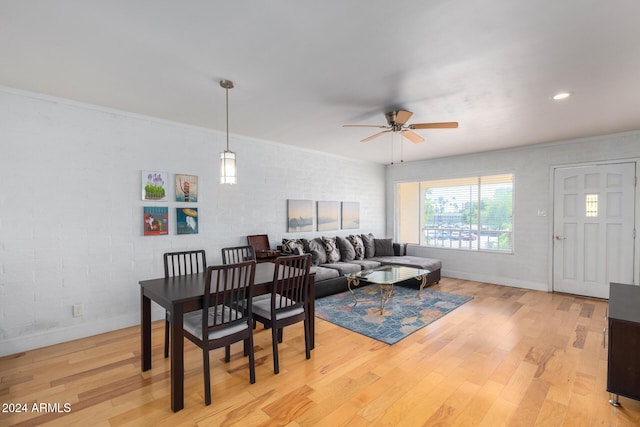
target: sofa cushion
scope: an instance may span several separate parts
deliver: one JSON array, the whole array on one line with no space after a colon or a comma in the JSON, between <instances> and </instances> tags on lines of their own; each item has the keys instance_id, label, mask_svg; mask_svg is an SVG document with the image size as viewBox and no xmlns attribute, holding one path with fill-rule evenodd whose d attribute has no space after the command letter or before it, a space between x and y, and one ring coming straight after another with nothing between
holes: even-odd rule
<instances>
[{"instance_id":1,"label":"sofa cushion","mask_svg":"<svg viewBox=\"0 0 640 427\"><path fill-rule=\"evenodd\" d=\"M340 261L340 252L337 246L336 238L327 237L323 236L322 239L327 258L327 263L332 263Z\"/></svg>"},{"instance_id":2,"label":"sofa cushion","mask_svg":"<svg viewBox=\"0 0 640 427\"><path fill-rule=\"evenodd\" d=\"M340 276L359 272L363 269L360 265L352 263L336 262L334 263L329 263L321 265L320 267L324 267L336 270Z\"/></svg>"},{"instance_id":3,"label":"sofa cushion","mask_svg":"<svg viewBox=\"0 0 640 427\"><path fill-rule=\"evenodd\" d=\"M350 261L350 263L360 265L362 269L363 270L367 270L376 268L382 265L381 264L381 263L372 259L365 259L363 260L356 260Z\"/></svg>"},{"instance_id":4,"label":"sofa cushion","mask_svg":"<svg viewBox=\"0 0 640 427\"><path fill-rule=\"evenodd\" d=\"M336 278L340 276L338 270L331 268L327 268L319 266L312 266L310 269L310 273L315 273L315 282L317 283L321 281Z\"/></svg>"},{"instance_id":5,"label":"sofa cushion","mask_svg":"<svg viewBox=\"0 0 640 427\"><path fill-rule=\"evenodd\" d=\"M373 239L375 248L375 256L379 257L380 256L395 256L392 239Z\"/></svg>"},{"instance_id":6,"label":"sofa cushion","mask_svg":"<svg viewBox=\"0 0 640 427\"><path fill-rule=\"evenodd\" d=\"M372 259L381 263L381 264L388 265L390 264L395 265L424 269L431 271L437 270L441 268L442 264L440 260L433 259L414 256L390 256L386 257L375 257Z\"/></svg>"},{"instance_id":7,"label":"sofa cushion","mask_svg":"<svg viewBox=\"0 0 640 427\"><path fill-rule=\"evenodd\" d=\"M308 250L310 254L311 252L312 258L312 264L315 266L326 263L327 261L327 256L321 239L317 238L308 241Z\"/></svg>"},{"instance_id":8,"label":"sofa cushion","mask_svg":"<svg viewBox=\"0 0 640 427\"><path fill-rule=\"evenodd\" d=\"M356 260L363 260L365 257L365 251L364 244L360 235L351 235L346 238L352 245L354 249L355 253L354 258Z\"/></svg>"},{"instance_id":9,"label":"sofa cushion","mask_svg":"<svg viewBox=\"0 0 640 427\"><path fill-rule=\"evenodd\" d=\"M282 245L283 253L288 254L303 255L305 251L303 242L299 239L282 239Z\"/></svg>"},{"instance_id":10,"label":"sofa cushion","mask_svg":"<svg viewBox=\"0 0 640 427\"><path fill-rule=\"evenodd\" d=\"M341 261L346 262L350 262L355 259L355 254L356 256L355 250L353 246L350 241L346 239L341 237L337 237L336 239L340 253L341 257Z\"/></svg>"},{"instance_id":11,"label":"sofa cushion","mask_svg":"<svg viewBox=\"0 0 640 427\"><path fill-rule=\"evenodd\" d=\"M370 258L374 256L375 256L375 250L374 237L371 233L367 235L363 234L361 236L364 245L365 251L365 258Z\"/></svg>"}]
</instances>

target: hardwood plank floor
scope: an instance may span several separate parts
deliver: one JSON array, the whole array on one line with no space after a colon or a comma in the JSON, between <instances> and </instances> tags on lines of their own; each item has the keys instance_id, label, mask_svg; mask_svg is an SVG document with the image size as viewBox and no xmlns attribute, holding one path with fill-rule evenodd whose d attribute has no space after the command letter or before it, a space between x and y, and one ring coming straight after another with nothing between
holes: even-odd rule
<instances>
[{"instance_id":1,"label":"hardwood plank floor","mask_svg":"<svg viewBox=\"0 0 640 427\"><path fill-rule=\"evenodd\" d=\"M170 409L170 360L163 358L163 322L153 323L153 369L144 373L140 371L139 326L0 358L0 403L5 404L27 404L29 413L0 413L0 426L163 426L272 425L305 426L374 425L385 426L456 425L475 426L640 426L640 402L621 397L622 408L609 406L606 388L607 353L603 343L606 301L445 278L431 289L474 296L473 300L391 347L316 318L316 347L310 360L305 360L302 325L287 328L280 350L280 375L273 375L270 332L258 327L255 336L257 383L249 384L247 361L240 345L232 347L232 362L223 363L224 349L212 351L212 406L204 406L201 351L185 341L185 409L175 414ZM43 412L32 412L34 403L60 405Z\"/></svg>"}]
</instances>

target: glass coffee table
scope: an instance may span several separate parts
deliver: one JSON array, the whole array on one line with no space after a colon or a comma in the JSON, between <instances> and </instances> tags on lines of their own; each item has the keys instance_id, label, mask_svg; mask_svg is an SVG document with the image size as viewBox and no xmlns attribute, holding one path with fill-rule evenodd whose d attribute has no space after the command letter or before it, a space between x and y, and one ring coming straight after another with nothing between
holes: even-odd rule
<instances>
[{"instance_id":1,"label":"glass coffee table","mask_svg":"<svg viewBox=\"0 0 640 427\"><path fill-rule=\"evenodd\" d=\"M384 307L386 303L393 295L394 285L405 280L416 279L419 283L419 287L416 298L420 298L421 291L425 286L427 282L427 276L430 272L429 270L400 266L382 266L377 268L347 275L348 290L352 293L355 301L354 308L359 301L353 289L361 284L361 282L378 285L380 296L380 315L384 314ZM360 301L366 301L361 299Z\"/></svg>"}]
</instances>

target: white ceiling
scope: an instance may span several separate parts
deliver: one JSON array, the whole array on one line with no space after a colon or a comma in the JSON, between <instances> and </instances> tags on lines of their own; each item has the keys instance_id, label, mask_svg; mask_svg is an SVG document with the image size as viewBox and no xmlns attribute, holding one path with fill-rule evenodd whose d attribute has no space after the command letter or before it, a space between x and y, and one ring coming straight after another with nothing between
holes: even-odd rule
<instances>
[{"instance_id":1,"label":"white ceiling","mask_svg":"<svg viewBox=\"0 0 640 427\"><path fill-rule=\"evenodd\" d=\"M225 131L225 96L218 80L232 79L236 87L229 92L231 133L382 163L403 159L408 161L640 129L640 1L634 0L341 0L255 0L233 1L191 0L0 0L0 85L21 89ZM383 113L397 107L415 112L409 123L459 121L460 128L416 131L427 140L417 145L387 135L367 143L359 142L377 129L341 128L342 124L386 124ZM550 96L559 91L571 91L574 95L565 101L553 101Z\"/></svg>"}]
</instances>

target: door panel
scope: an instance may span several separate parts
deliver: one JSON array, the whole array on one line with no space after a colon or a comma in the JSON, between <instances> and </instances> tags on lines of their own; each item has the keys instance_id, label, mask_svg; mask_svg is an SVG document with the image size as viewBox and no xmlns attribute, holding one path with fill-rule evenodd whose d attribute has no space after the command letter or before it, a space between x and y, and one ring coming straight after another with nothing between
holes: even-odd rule
<instances>
[{"instance_id":1,"label":"door panel","mask_svg":"<svg viewBox=\"0 0 640 427\"><path fill-rule=\"evenodd\" d=\"M634 249L635 163L620 163L614 164L556 169L554 175L554 243L553 266L553 289L556 291L603 298L608 298L609 282L633 283L634 271Z\"/></svg>"}]
</instances>

